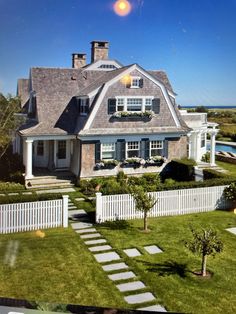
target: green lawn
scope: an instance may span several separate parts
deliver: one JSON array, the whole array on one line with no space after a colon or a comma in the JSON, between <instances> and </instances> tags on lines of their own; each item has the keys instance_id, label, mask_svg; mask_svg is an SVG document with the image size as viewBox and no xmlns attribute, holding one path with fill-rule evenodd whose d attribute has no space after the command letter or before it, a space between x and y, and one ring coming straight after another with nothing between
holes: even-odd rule
<instances>
[{"instance_id":1,"label":"green lawn","mask_svg":"<svg viewBox=\"0 0 236 314\"><path fill-rule=\"evenodd\" d=\"M216 162L218 166L222 167L223 169L228 170L231 175L235 175L236 177L236 165L234 164L224 162L220 161L218 161Z\"/></svg>"},{"instance_id":2,"label":"green lawn","mask_svg":"<svg viewBox=\"0 0 236 314\"><path fill-rule=\"evenodd\" d=\"M158 301L162 304L170 311L194 313L236 313L236 237L223 229L236 225L236 217L233 213L217 211L215 212L181 216L175 217L168 217L149 219L151 232L146 234L141 231L142 227L142 220L130 221L126 224L107 223L109 224L99 227L100 230L113 246L117 248L119 253L123 256L122 249L136 247L143 255L132 259L125 258L128 264L132 266L132 269L152 292L154 293ZM211 279L205 279L197 277L191 272L200 269L200 258L193 255L184 247L184 240L192 236L189 229L190 224L197 226L211 226L218 230L221 238L224 243L224 252L214 258L209 257L208 264L208 270L214 274ZM164 252L159 254L151 255L145 252L143 245L158 245Z\"/></svg>"},{"instance_id":3,"label":"green lawn","mask_svg":"<svg viewBox=\"0 0 236 314\"><path fill-rule=\"evenodd\" d=\"M13 235L0 235L0 297L6 297L60 303L70 303L95 306L118 306L125 307L122 296L107 277L101 268L80 238L71 228L64 229L45 230L46 238L40 238L36 237L35 232L21 233ZM18 241L19 245L19 249L15 264L12 268L6 263L6 259L11 241Z\"/></svg>"},{"instance_id":4,"label":"green lawn","mask_svg":"<svg viewBox=\"0 0 236 314\"><path fill-rule=\"evenodd\" d=\"M159 303L164 305L169 311L199 313L234 313L236 309L236 237L223 229L236 225L236 216L231 212L217 212L180 216L148 219L151 232L146 234L142 232L142 220L114 223L97 226L99 230L116 250L136 275L138 279L143 281L150 292L154 293ZM129 307L124 303L122 294L118 291L80 239L78 235L70 227L67 229L57 229L45 231L45 238L37 238L34 232L0 236L0 296L20 298L31 300L60 303L74 303L82 305L127 308ZM191 236L189 224L201 226L210 225L217 229L224 243L224 252L214 258L209 258L208 268L214 275L209 279L196 278L192 271L200 269L200 260L185 249L183 241ZM12 268L6 262L11 241L18 241L19 246L15 264ZM129 258L124 254L123 249L133 247L138 248L142 254L139 258ZM159 254L151 255L144 251L143 246L157 244L164 252Z\"/></svg>"}]
</instances>

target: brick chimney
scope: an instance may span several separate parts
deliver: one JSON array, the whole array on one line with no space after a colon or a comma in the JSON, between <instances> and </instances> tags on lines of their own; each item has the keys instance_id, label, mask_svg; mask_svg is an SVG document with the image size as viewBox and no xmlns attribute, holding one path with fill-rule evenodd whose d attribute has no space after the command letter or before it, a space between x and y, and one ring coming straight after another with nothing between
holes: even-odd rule
<instances>
[{"instance_id":1,"label":"brick chimney","mask_svg":"<svg viewBox=\"0 0 236 314\"><path fill-rule=\"evenodd\" d=\"M82 53L73 53L72 56L72 68L75 68L76 69L84 67L86 64L86 54Z\"/></svg>"},{"instance_id":2,"label":"brick chimney","mask_svg":"<svg viewBox=\"0 0 236 314\"><path fill-rule=\"evenodd\" d=\"M109 46L109 42L105 41L92 41L91 44L91 63L96 61L99 60L108 59Z\"/></svg>"}]
</instances>

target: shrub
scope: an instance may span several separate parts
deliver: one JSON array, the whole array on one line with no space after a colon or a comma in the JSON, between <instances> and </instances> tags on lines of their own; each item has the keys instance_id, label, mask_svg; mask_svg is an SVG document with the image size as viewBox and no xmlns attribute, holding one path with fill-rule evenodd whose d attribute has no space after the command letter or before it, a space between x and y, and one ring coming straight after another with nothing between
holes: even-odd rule
<instances>
[{"instance_id":1,"label":"shrub","mask_svg":"<svg viewBox=\"0 0 236 314\"><path fill-rule=\"evenodd\" d=\"M162 178L163 181L167 178L171 178L177 181L190 181L194 180L194 167L196 164L195 160L184 158L182 159L175 159L168 163L166 167L164 172L161 174Z\"/></svg>"},{"instance_id":2,"label":"shrub","mask_svg":"<svg viewBox=\"0 0 236 314\"><path fill-rule=\"evenodd\" d=\"M0 204L22 203L28 202L39 201L51 200L55 199L59 199L63 196L62 195L61 193L56 193L40 194L36 194L34 191L32 194L26 195L21 194L17 195L10 195L0 196Z\"/></svg>"},{"instance_id":3,"label":"shrub","mask_svg":"<svg viewBox=\"0 0 236 314\"><path fill-rule=\"evenodd\" d=\"M19 183L9 182L0 182L0 191L5 192L13 191L11 192L23 190L26 188L24 186Z\"/></svg>"},{"instance_id":4,"label":"shrub","mask_svg":"<svg viewBox=\"0 0 236 314\"><path fill-rule=\"evenodd\" d=\"M218 171L211 169L203 169L203 176L204 180L206 180L216 178L223 178L227 177L227 175Z\"/></svg>"},{"instance_id":5,"label":"shrub","mask_svg":"<svg viewBox=\"0 0 236 314\"><path fill-rule=\"evenodd\" d=\"M123 171L119 171L116 178L117 182L121 183L126 182L127 178L127 177L126 173L125 175Z\"/></svg>"},{"instance_id":6,"label":"shrub","mask_svg":"<svg viewBox=\"0 0 236 314\"><path fill-rule=\"evenodd\" d=\"M94 193L94 187L92 182L88 180L80 180L79 182L79 186L81 190L82 193L86 195L90 195Z\"/></svg>"},{"instance_id":7,"label":"shrub","mask_svg":"<svg viewBox=\"0 0 236 314\"><path fill-rule=\"evenodd\" d=\"M210 161L210 152L206 152L202 157L202 161L205 162L209 163Z\"/></svg>"},{"instance_id":8,"label":"shrub","mask_svg":"<svg viewBox=\"0 0 236 314\"><path fill-rule=\"evenodd\" d=\"M224 190L224 195L226 199L232 201L234 204L236 201L236 182L231 183L228 187L227 186Z\"/></svg>"},{"instance_id":9,"label":"shrub","mask_svg":"<svg viewBox=\"0 0 236 314\"><path fill-rule=\"evenodd\" d=\"M18 154L14 154L12 153L12 149L13 148L9 147L5 154L4 154L0 160L0 179L6 181L14 181L18 182L23 183L23 179L22 174L24 170L24 168L22 164L21 158Z\"/></svg>"}]
</instances>

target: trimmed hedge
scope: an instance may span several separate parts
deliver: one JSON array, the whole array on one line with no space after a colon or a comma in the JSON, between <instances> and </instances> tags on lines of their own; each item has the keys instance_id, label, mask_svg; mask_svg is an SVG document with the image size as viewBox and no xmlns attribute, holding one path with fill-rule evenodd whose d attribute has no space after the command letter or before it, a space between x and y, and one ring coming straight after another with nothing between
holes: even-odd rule
<instances>
[{"instance_id":1,"label":"trimmed hedge","mask_svg":"<svg viewBox=\"0 0 236 314\"><path fill-rule=\"evenodd\" d=\"M0 180L0 192L8 192L12 191L12 192L25 190L25 189L24 185L20 184L21 183L7 182L1 182Z\"/></svg>"},{"instance_id":2,"label":"trimmed hedge","mask_svg":"<svg viewBox=\"0 0 236 314\"><path fill-rule=\"evenodd\" d=\"M21 194L17 195L10 195L0 196L0 204L4 204L21 203L39 201L43 201L50 200L59 199L63 196L62 195L61 193L56 193L40 194L32 193L34 194L25 195Z\"/></svg>"},{"instance_id":3,"label":"trimmed hedge","mask_svg":"<svg viewBox=\"0 0 236 314\"><path fill-rule=\"evenodd\" d=\"M228 177L228 175L212 169L203 169L203 176L204 180L206 180L216 178L224 178Z\"/></svg>"},{"instance_id":4,"label":"trimmed hedge","mask_svg":"<svg viewBox=\"0 0 236 314\"><path fill-rule=\"evenodd\" d=\"M163 181L168 178L175 179L173 180L180 181L193 181L194 179L194 167L196 164L195 160L184 158L182 159L175 159L168 163L167 165L161 174L162 179Z\"/></svg>"}]
</instances>

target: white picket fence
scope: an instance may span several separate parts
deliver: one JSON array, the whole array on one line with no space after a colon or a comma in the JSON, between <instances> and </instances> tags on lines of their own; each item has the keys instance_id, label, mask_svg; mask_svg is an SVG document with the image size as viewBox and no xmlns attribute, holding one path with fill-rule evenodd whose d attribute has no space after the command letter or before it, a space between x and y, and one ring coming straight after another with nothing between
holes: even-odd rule
<instances>
[{"instance_id":1,"label":"white picket fence","mask_svg":"<svg viewBox=\"0 0 236 314\"><path fill-rule=\"evenodd\" d=\"M8 204L0 205L0 234L4 234L18 232L43 229L50 228L54 228L62 226L64 227L68 227L68 196L64 195L61 199L54 200L23 203Z\"/></svg>"},{"instance_id":2,"label":"white picket fence","mask_svg":"<svg viewBox=\"0 0 236 314\"><path fill-rule=\"evenodd\" d=\"M216 209L225 209L229 207L229 202L223 198L223 193L225 186L216 186L212 187L175 190L156 192L149 193L154 196L158 201L148 215L150 217L166 216L186 214L212 211ZM133 198L130 194L114 195L110 195L104 196L100 193L96 193L96 222L99 223L107 221L136 219L144 217L143 216L142 212L135 210L135 203Z\"/></svg>"}]
</instances>

